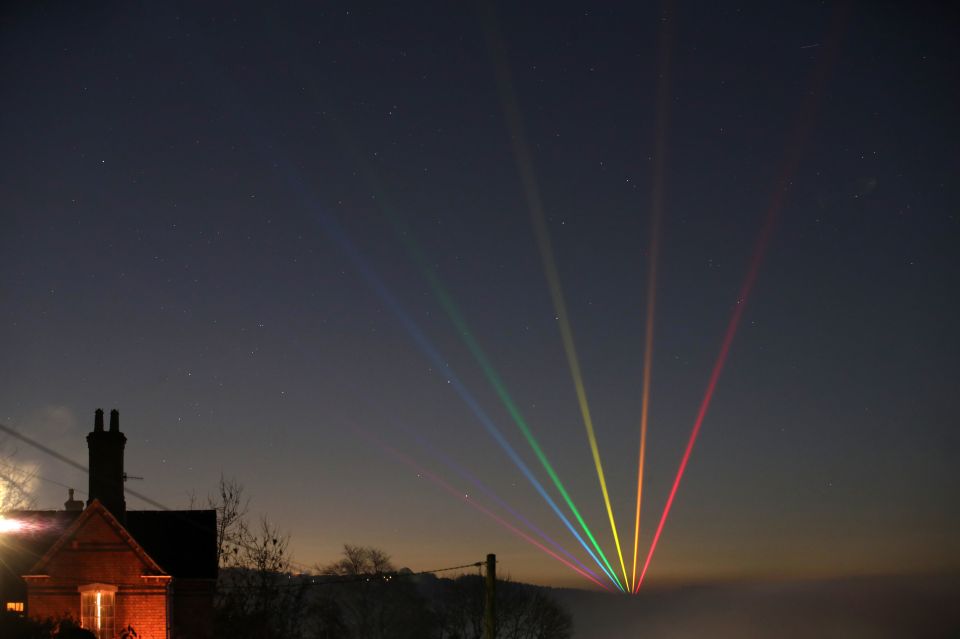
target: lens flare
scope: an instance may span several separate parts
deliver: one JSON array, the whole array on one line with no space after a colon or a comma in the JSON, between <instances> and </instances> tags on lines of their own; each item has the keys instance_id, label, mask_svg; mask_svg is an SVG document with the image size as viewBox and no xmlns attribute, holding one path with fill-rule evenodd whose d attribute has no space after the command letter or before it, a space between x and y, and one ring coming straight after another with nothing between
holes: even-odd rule
<instances>
[{"instance_id":1,"label":"lens flare","mask_svg":"<svg viewBox=\"0 0 960 639\"><path fill-rule=\"evenodd\" d=\"M25 528L23 522L16 519L8 518L0 515L0 534L22 532Z\"/></svg>"}]
</instances>

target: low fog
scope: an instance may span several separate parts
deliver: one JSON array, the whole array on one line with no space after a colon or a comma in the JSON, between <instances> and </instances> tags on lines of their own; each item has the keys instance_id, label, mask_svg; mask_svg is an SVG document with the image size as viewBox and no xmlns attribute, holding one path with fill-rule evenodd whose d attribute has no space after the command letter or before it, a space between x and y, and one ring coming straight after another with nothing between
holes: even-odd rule
<instances>
[{"instance_id":1,"label":"low fog","mask_svg":"<svg viewBox=\"0 0 960 639\"><path fill-rule=\"evenodd\" d=\"M640 637L652 639L775 637L782 638L833 637L844 638L959 637L960 630L960 576L938 577L876 577L823 581L717 584L646 590L642 596L628 597L573 590L555 590L553 594L574 614L575 639L608 639L612 637Z\"/></svg>"}]
</instances>

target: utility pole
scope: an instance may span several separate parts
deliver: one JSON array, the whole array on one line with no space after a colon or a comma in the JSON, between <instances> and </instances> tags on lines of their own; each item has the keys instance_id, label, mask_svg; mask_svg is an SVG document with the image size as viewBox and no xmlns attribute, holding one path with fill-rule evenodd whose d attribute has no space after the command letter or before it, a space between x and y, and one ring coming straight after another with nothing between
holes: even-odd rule
<instances>
[{"instance_id":1,"label":"utility pole","mask_svg":"<svg viewBox=\"0 0 960 639\"><path fill-rule=\"evenodd\" d=\"M496 639L495 593L496 573L496 554L488 554L486 560L485 588L484 629L484 639Z\"/></svg>"}]
</instances>

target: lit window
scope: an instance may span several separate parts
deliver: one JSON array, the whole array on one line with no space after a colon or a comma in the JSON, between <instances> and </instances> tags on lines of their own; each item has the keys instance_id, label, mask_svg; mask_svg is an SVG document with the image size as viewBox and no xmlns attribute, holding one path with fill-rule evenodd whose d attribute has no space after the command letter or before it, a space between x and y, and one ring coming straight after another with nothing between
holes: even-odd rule
<instances>
[{"instance_id":1,"label":"lit window","mask_svg":"<svg viewBox=\"0 0 960 639\"><path fill-rule=\"evenodd\" d=\"M24 612L24 602L6 602L6 610L13 612Z\"/></svg>"},{"instance_id":2,"label":"lit window","mask_svg":"<svg viewBox=\"0 0 960 639\"><path fill-rule=\"evenodd\" d=\"M102 584L95 584L80 587L81 597L81 626L95 634L98 639L114 639L114 616L116 587Z\"/></svg>"}]
</instances>

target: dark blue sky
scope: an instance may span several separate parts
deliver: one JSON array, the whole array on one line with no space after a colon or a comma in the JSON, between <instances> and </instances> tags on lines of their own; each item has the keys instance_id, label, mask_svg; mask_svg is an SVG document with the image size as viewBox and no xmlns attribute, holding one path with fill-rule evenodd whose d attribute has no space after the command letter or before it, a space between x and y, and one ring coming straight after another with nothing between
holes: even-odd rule
<instances>
[{"instance_id":1,"label":"dark blue sky","mask_svg":"<svg viewBox=\"0 0 960 639\"><path fill-rule=\"evenodd\" d=\"M406 4L102 3L6 3L0 27L3 113L0 179L0 420L82 462L95 407L120 409L129 473L146 477L135 488L171 506L212 491L221 472L246 484L255 508L291 532L298 561L328 562L343 542L377 544L414 569L459 564L496 551L514 577L554 584L587 582L433 485L359 434L370 432L462 487L467 483L416 442L420 436L465 466L573 553L579 547L449 384L451 369L536 471L539 466L390 223L401 220L455 300L609 557L616 556L524 195L486 33L497 32L504 42L572 325L621 539L632 542L661 28L671 33L665 192L642 543L645 549L670 487L785 157L802 148L765 260L652 565L650 579L919 572L960 567L958 452L958 162L956 17L935 3L676 3L665 22L656 3L500 3L491 24L477 6L443 2ZM41 476L84 489L83 476L21 443L14 462L38 465ZM440 370L417 344L382 291L397 301L450 368ZM62 487L38 480L39 505L53 507L65 500ZM811 93L817 108L804 120L802 104Z\"/></svg>"}]
</instances>

